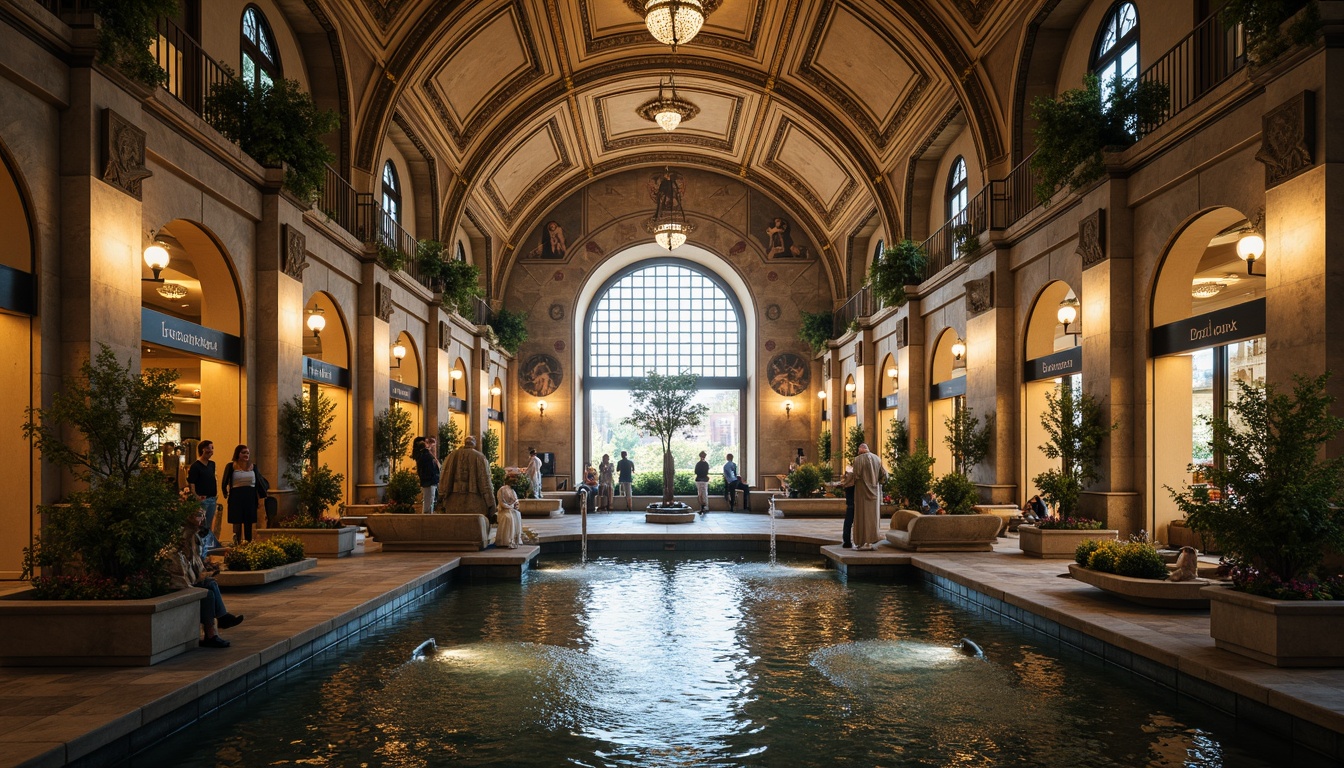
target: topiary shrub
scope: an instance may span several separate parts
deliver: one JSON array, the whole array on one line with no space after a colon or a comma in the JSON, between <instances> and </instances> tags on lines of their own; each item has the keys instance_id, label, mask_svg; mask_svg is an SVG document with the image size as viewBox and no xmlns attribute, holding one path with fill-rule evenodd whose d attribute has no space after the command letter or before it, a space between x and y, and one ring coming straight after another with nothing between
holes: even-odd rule
<instances>
[{"instance_id":1,"label":"topiary shrub","mask_svg":"<svg viewBox=\"0 0 1344 768\"><path fill-rule=\"evenodd\" d=\"M951 472L944 475L933 484L932 490L948 514L957 515L975 514L974 506L979 500L979 492L975 485L964 475L958 472Z\"/></svg>"},{"instance_id":2,"label":"topiary shrub","mask_svg":"<svg viewBox=\"0 0 1344 768\"><path fill-rule=\"evenodd\" d=\"M404 504L408 505L415 504L421 497L421 488L417 474L409 469L402 469L395 472L390 475L385 491L385 499L390 504Z\"/></svg>"},{"instance_id":3,"label":"topiary shrub","mask_svg":"<svg viewBox=\"0 0 1344 768\"><path fill-rule=\"evenodd\" d=\"M791 494L803 498L818 496L824 483L824 474L817 464L805 463L788 474L787 481Z\"/></svg>"}]
</instances>

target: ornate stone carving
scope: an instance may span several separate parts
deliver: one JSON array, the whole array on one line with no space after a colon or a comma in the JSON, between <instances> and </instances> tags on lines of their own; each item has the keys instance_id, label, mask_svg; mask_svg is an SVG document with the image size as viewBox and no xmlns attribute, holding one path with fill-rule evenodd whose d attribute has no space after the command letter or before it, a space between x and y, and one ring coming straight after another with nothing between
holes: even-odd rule
<instances>
[{"instance_id":1,"label":"ornate stone carving","mask_svg":"<svg viewBox=\"0 0 1344 768\"><path fill-rule=\"evenodd\" d=\"M560 321L564 319L565 315L565 309L563 305L557 302L550 305L548 312L550 318L555 321Z\"/></svg>"},{"instance_id":2,"label":"ornate stone carving","mask_svg":"<svg viewBox=\"0 0 1344 768\"><path fill-rule=\"evenodd\" d=\"M989 10L994 5L994 0L955 0L955 5L969 24L978 28Z\"/></svg>"},{"instance_id":3,"label":"ornate stone carving","mask_svg":"<svg viewBox=\"0 0 1344 768\"><path fill-rule=\"evenodd\" d=\"M282 269L285 274L294 279L302 281L302 272L310 266L306 260L306 236L299 228L289 224L284 224L282 230L283 234L282 247Z\"/></svg>"},{"instance_id":4,"label":"ornate stone carving","mask_svg":"<svg viewBox=\"0 0 1344 768\"><path fill-rule=\"evenodd\" d=\"M863 348L863 341L859 341L855 343L853 353L854 361L856 366L860 366L864 365Z\"/></svg>"},{"instance_id":5,"label":"ornate stone carving","mask_svg":"<svg viewBox=\"0 0 1344 768\"><path fill-rule=\"evenodd\" d=\"M773 322L778 320L781 315L781 309L780 305L772 303L767 306L765 313L767 319Z\"/></svg>"},{"instance_id":6,"label":"ornate stone carving","mask_svg":"<svg viewBox=\"0 0 1344 768\"><path fill-rule=\"evenodd\" d=\"M908 333L909 335L909 322L908 317L900 317L897 321L895 330L896 344L897 349L902 349L908 346L909 342Z\"/></svg>"},{"instance_id":7,"label":"ornate stone carving","mask_svg":"<svg viewBox=\"0 0 1344 768\"><path fill-rule=\"evenodd\" d=\"M968 281L965 285L966 308L969 315L973 316L981 314L993 307L993 272L983 278Z\"/></svg>"},{"instance_id":8,"label":"ornate stone carving","mask_svg":"<svg viewBox=\"0 0 1344 768\"><path fill-rule=\"evenodd\" d=\"M1262 145L1255 158L1265 165L1265 188L1271 188L1313 167L1315 138L1314 133L1314 92L1304 91L1264 115L1262 119Z\"/></svg>"},{"instance_id":9,"label":"ornate stone carving","mask_svg":"<svg viewBox=\"0 0 1344 768\"><path fill-rule=\"evenodd\" d=\"M823 365L823 378L827 380L831 379L831 361L829 356L824 358Z\"/></svg>"},{"instance_id":10,"label":"ornate stone carving","mask_svg":"<svg viewBox=\"0 0 1344 768\"><path fill-rule=\"evenodd\" d=\"M390 287L382 283L376 283L375 314L377 318L385 322L389 321L394 312L391 289Z\"/></svg>"},{"instance_id":11,"label":"ornate stone carving","mask_svg":"<svg viewBox=\"0 0 1344 768\"><path fill-rule=\"evenodd\" d=\"M452 342L450 325L443 321L439 321L438 328L439 334L438 343L441 350L448 351Z\"/></svg>"},{"instance_id":12,"label":"ornate stone carving","mask_svg":"<svg viewBox=\"0 0 1344 768\"><path fill-rule=\"evenodd\" d=\"M128 194L138 200L142 199L142 181L154 174L145 167L145 132L127 121L111 109L103 109L102 147L103 167L102 180Z\"/></svg>"},{"instance_id":13,"label":"ornate stone carving","mask_svg":"<svg viewBox=\"0 0 1344 768\"><path fill-rule=\"evenodd\" d=\"M1091 214L1079 220L1078 244L1075 252L1081 257L1083 269L1089 268L1107 259L1105 244L1105 218L1104 209L1099 208Z\"/></svg>"}]
</instances>

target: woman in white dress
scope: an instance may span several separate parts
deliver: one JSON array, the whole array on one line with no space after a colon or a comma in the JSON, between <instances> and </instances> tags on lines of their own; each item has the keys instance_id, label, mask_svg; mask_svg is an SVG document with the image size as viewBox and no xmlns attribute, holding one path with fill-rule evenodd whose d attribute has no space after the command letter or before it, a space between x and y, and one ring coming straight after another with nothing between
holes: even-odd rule
<instances>
[{"instance_id":1,"label":"woman in white dress","mask_svg":"<svg viewBox=\"0 0 1344 768\"><path fill-rule=\"evenodd\" d=\"M521 543L521 515L518 509L518 497L513 487L506 483L501 485L497 493L497 505L496 509L497 525L496 534L494 543L496 547L509 548L514 548Z\"/></svg>"}]
</instances>

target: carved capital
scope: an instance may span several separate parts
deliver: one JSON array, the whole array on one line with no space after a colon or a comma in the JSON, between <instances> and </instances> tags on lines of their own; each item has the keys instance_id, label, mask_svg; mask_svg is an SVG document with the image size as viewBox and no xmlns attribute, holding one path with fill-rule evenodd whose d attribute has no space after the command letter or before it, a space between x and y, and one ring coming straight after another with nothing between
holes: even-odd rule
<instances>
[{"instance_id":1,"label":"carved capital","mask_svg":"<svg viewBox=\"0 0 1344 768\"><path fill-rule=\"evenodd\" d=\"M284 224L282 230L282 268L284 273L295 280L302 281L302 273L309 265L306 260L306 236L299 228L289 224Z\"/></svg>"},{"instance_id":2,"label":"carved capital","mask_svg":"<svg viewBox=\"0 0 1344 768\"><path fill-rule=\"evenodd\" d=\"M142 199L142 181L153 175L145 166L145 147L146 133L126 120L111 109L104 109L102 115L102 135L103 181L123 191L138 200Z\"/></svg>"},{"instance_id":3,"label":"carved capital","mask_svg":"<svg viewBox=\"0 0 1344 768\"><path fill-rule=\"evenodd\" d=\"M1314 121L1314 92L1303 91L1264 115L1262 119L1262 145L1255 159L1265 164L1265 187L1269 189L1313 167L1315 138Z\"/></svg>"},{"instance_id":4,"label":"carved capital","mask_svg":"<svg viewBox=\"0 0 1344 768\"><path fill-rule=\"evenodd\" d=\"M390 287L382 283L376 283L375 314L377 318L385 322L389 321L393 314L394 310L391 291Z\"/></svg>"},{"instance_id":5,"label":"carved capital","mask_svg":"<svg viewBox=\"0 0 1344 768\"><path fill-rule=\"evenodd\" d=\"M1107 259L1105 240L1105 210L1100 208L1079 220L1078 244L1075 252L1081 257L1083 269L1087 269Z\"/></svg>"},{"instance_id":6,"label":"carved capital","mask_svg":"<svg viewBox=\"0 0 1344 768\"><path fill-rule=\"evenodd\" d=\"M994 307L993 294L993 272L985 277L969 281L965 285L966 308L969 316L975 316L983 313Z\"/></svg>"}]
</instances>

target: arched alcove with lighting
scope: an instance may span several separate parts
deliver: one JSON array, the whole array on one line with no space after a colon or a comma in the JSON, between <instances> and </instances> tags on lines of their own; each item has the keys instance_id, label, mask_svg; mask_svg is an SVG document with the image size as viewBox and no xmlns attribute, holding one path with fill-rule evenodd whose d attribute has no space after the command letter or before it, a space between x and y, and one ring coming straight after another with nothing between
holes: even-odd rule
<instances>
[{"instance_id":1,"label":"arched alcove with lighting","mask_svg":"<svg viewBox=\"0 0 1344 768\"><path fill-rule=\"evenodd\" d=\"M507 448L504 405L507 394L504 388L504 382L500 377L495 376L488 391L487 430L495 434L497 442L497 453L494 463L500 466L507 465Z\"/></svg>"},{"instance_id":2,"label":"arched alcove with lighting","mask_svg":"<svg viewBox=\"0 0 1344 768\"><path fill-rule=\"evenodd\" d=\"M344 477L343 486L344 499L349 499L353 474L352 404L351 391L353 376L350 370L351 349L349 327L338 303L328 293L314 292L305 305L305 324L303 374L304 397L326 397L335 405L332 433L337 437L335 443L321 452L318 461Z\"/></svg>"},{"instance_id":3,"label":"arched alcove with lighting","mask_svg":"<svg viewBox=\"0 0 1344 768\"><path fill-rule=\"evenodd\" d=\"M1025 356L1022 401L1022 471L1021 484L1027 498L1040 492L1034 487L1033 478L1051 468L1059 468L1059 460L1049 460L1040 448L1049 439L1041 420L1048 408L1047 395L1065 387L1076 390L1082 386L1081 314L1078 296L1065 281L1052 281L1039 292L1028 317L1023 347Z\"/></svg>"},{"instance_id":4,"label":"arched alcove with lighting","mask_svg":"<svg viewBox=\"0 0 1344 768\"><path fill-rule=\"evenodd\" d=\"M933 468L934 475L938 476L953 471L955 467L951 452L946 443L949 432L945 422L958 411L965 408L966 385L965 342L959 333L951 328L945 328L938 336L930 362L930 385L928 425L928 450L936 461Z\"/></svg>"},{"instance_id":5,"label":"arched alcove with lighting","mask_svg":"<svg viewBox=\"0 0 1344 768\"><path fill-rule=\"evenodd\" d=\"M895 418L901 418L898 410L897 397L899 393L899 370L896 359L892 354L887 354L883 359L881 365L876 371L879 378L878 387L878 408L882 418L879 433L885 435L890 419Z\"/></svg>"},{"instance_id":6,"label":"arched alcove with lighting","mask_svg":"<svg viewBox=\"0 0 1344 768\"><path fill-rule=\"evenodd\" d=\"M418 436L424 434L423 405L423 370L421 357L413 338L405 329L397 334L392 346L389 373L389 390L390 404L399 406L410 414L413 434Z\"/></svg>"},{"instance_id":7,"label":"arched alcove with lighting","mask_svg":"<svg viewBox=\"0 0 1344 768\"><path fill-rule=\"evenodd\" d=\"M456 425L460 439L464 439L470 432L469 426L470 386L466 364L462 358L458 357L454 362L449 372L449 420Z\"/></svg>"},{"instance_id":8,"label":"arched alcove with lighting","mask_svg":"<svg viewBox=\"0 0 1344 768\"><path fill-rule=\"evenodd\" d=\"M842 412L843 422L843 433L840 437L842 446L845 452L844 458L846 463L850 462L853 458L849 446L851 433L858 424L858 409L857 405L858 387L854 376L850 374L846 376L842 391L843 408Z\"/></svg>"},{"instance_id":9,"label":"arched alcove with lighting","mask_svg":"<svg viewBox=\"0 0 1344 768\"><path fill-rule=\"evenodd\" d=\"M21 178L4 147L0 145L0 348L4 353L7 363L0 367L0 421L13 426L0 437L0 465L25 479L7 484L7 503L0 513L0 579L18 579L23 571L23 549L31 544L36 527L33 515L35 496L40 474L36 469L32 448L17 426L26 421L26 409L34 404L34 364L37 340L34 336L36 248L28 198Z\"/></svg>"}]
</instances>

